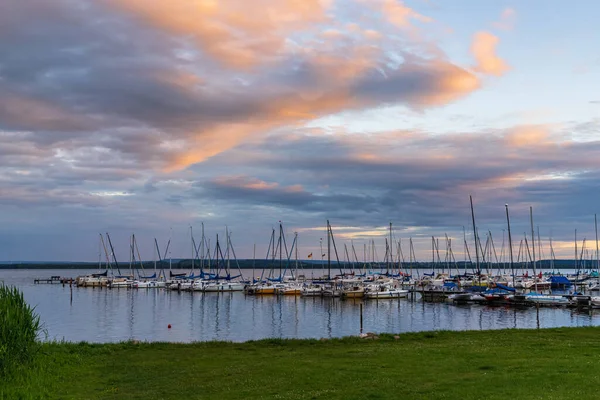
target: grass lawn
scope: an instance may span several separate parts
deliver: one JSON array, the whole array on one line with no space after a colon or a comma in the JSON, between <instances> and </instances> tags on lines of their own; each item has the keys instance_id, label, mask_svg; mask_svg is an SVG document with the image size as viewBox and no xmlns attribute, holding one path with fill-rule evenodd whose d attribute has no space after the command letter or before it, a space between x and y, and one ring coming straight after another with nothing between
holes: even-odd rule
<instances>
[{"instance_id":1,"label":"grass lawn","mask_svg":"<svg viewBox=\"0 0 600 400\"><path fill-rule=\"evenodd\" d=\"M242 343L211 342L188 344L144 343L103 344L99 345L54 343L45 345L32 366L8 380L0 381L0 398L119 399L245 399L250 398L307 399L587 399L600 397L600 328L562 328L558 329L451 332L447 331L403 334L397 339L385 334L374 340L347 338L322 341L314 340L266 340Z\"/></svg>"}]
</instances>

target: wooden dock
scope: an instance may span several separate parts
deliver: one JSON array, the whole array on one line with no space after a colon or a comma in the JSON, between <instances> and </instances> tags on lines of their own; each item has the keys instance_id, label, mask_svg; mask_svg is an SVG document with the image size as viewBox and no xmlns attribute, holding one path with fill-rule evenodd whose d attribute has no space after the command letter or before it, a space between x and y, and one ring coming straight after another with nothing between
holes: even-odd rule
<instances>
[{"instance_id":1,"label":"wooden dock","mask_svg":"<svg viewBox=\"0 0 600 400\"><path fill-rule=\"evenodd\" d=\"M57 276L53 276L49 278L35 278L34 280L34 284L72 284L75 282L74 278L68 278Z\"/></svg>"}]
</instances>

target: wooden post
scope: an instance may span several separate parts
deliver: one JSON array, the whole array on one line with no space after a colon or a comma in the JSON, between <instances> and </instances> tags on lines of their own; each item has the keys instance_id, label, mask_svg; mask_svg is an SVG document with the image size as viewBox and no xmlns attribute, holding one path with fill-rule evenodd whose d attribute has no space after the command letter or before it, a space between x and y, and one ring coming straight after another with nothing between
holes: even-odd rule
<instances>
[{"instance_id":1,"label":"wooden post","mask_svg":"<svg viewBox=\"0 0 600 400\"><path fill-rule=\"evenodd\" d=\"M363 303L360 303L360 333L364 332L363 331Z\"/></svg>"}]
</instances>

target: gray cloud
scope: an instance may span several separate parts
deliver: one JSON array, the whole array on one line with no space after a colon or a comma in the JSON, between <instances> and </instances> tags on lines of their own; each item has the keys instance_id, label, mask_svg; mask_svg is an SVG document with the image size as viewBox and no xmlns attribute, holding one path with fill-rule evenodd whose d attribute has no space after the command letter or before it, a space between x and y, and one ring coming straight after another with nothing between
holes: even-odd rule
<instances>
[{"instance_id":1,"label":"gray cloud","mask_svg":"<svg viewBox=\"0 0 600 400\"><path fill-rule=\"evenodd\" d=\"M597 197L598 120L569 127L588 135L592 141L513 146L506 131L484 129L476 133L434 136L426 132L393 132L372 136L328 135L316 130L310 135L298 127L320 116L389 104L400 104L417 109L449 103L476 90L481 82L470 72L447 61L446 57L396 51L397 43L386 34L380 47L346 36L334 48L282 54L252 70L229 70L188 39L158 29L106 4L69 0L11 0L0 3L0 203L4 209L0 216L0 252L13 259L93 259L98 232L114 231L117 253L126 254L127 235L136 230L145 240L141 251L152 255L152 236L166 237L174 226L174 254L188 250L187 226L204 220L211 235L229 225L242 255L250 255L253 242L267 243L271 225L283 219L289 229L301 230L304 249L314 247L324 232L309 230L323 225L327 217L336 225L350 225L366 230L394 221L402 235L439 235L446 231L460 238L462 225L468 225L468 194L473 193L480 225L497 231L503 227L503 203L510 202L517 220L524 220L528 204L534 204L539 220L567 239L572 225L585 223L594 206L589 200ZM188 169L165 173L173 163ZM565 179L547 179L542 176L561 176Z\"/></svg>"}]
</instances>

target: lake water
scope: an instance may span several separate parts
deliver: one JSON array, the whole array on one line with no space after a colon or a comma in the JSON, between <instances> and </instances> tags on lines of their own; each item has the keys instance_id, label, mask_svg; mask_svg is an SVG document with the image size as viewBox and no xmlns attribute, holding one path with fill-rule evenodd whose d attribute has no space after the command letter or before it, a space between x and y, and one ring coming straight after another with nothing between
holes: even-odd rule
<instances>
[{"instance_id":1,"label":"lake water","mask_svg":"<svg viewBox=\"0 0 600 400\"><path fill-rule=\"evenodd\" d=\"M89 270L0 270L0 280L20 288L30 304L36 307L50 340L113 342L135 339L149 341L187 342L213 340L242 341L267 338L328 338L360 334L360 304L363 304L363 332L391 333L436 330L473 330L600 325L600 311L585 313L563 308L530 308L522 309L476 305L459 306L443 303L426 303L419 300L346 300L326 298L306 298L291 296L246 296L242 293L196 293L161 290L96 289L32 283L35 277L48 277L55 275L74 277L92 272Z\"/></svg>"}]
</instances>

